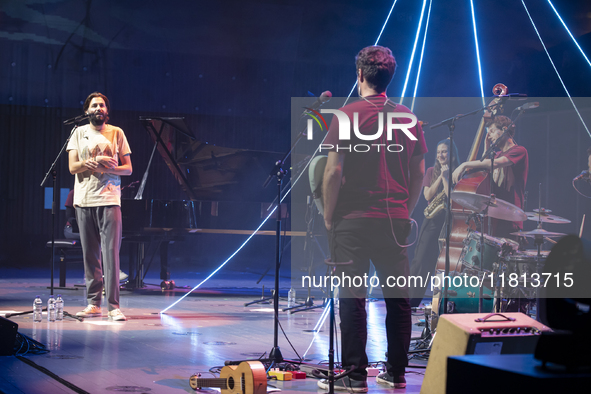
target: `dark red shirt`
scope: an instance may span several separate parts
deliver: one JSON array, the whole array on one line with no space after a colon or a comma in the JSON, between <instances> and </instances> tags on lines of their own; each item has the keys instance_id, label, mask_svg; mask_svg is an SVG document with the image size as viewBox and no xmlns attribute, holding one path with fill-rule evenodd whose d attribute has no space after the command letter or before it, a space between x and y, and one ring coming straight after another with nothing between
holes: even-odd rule
<instances>
[{"instance_id":1,"label":"dark red shirt","mask_svg":"<svg viewBox=\"0 0 591 394\"><path fill-rule=\"evenodd\" d=\"M527 181L528 169L528 155L527 150L522 146L516 145L503 152L497 152L495 160L501 157L507 157L513 164L509 166L497 169L494 172L495 185L494 192L496 197L511 203L522 209L524 201L525 187ZM522 229L522 222L514 222L518 227Z\"/></svg>"},{"instance_id":2,"label":"dark red shirt","mask_svg":"<svg viewBox=\"0 0 591 394\"><path fill-rule=\"evenodd\" d=\"M392 140L387 140L387 112L393 112L413 114L408 108L390 101L383 94L360 99L339 109L347 114L351 123L351 140L339 140L339 123L334 115L324 143L334 146L330 150L345 154L342 183L333 218L386 218L409 219L407 205L409 194L409 166L412 156L424 154L427 150L422 130L419 124L408 129L417 140L412 140L400 130L393 131ZM359 132L363 135L376 135L379 125L379 113L383 118L383 131L378 140L363 140L357 137L353 131L354 123L354 113L358 113ZM410 123L410 119L402 117L392 122L397 124ZM393 151L388 152L388 145ZM355 146L360 150L355 153Z\"/></svg>"}]
</instances>

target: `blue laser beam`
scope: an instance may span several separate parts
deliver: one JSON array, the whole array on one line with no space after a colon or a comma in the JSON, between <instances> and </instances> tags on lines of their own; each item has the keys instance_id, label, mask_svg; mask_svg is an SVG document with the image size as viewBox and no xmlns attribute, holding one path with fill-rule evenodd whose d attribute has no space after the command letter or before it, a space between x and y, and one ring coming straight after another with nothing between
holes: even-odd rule
<instances>
[{"instance_id":1,"label":"blue laser beam","mask_svg":"<svg viewBox=\"0 0 591 394\"><path fill-rule=\"evenodd\" d=\"M418 24L415 38L411 55L411 58L408 69L401 96L401 104L405 96L406 89L413 63L416 49L421 29L427 0L423 0L423 2L420 19Z\"/></svg>"},{"instance_id":2,"label":"blue laser beam","mask_svg":"<svg viewBox=\"0 0 591 394\"><path fill-rule=\"evenodd\" d=\"M397 2L397 0L394 0L394 1L389 12L380 32L373 46L377 45L388 22L393 10L395 5ZM347 99L351 96L357 85L357 81L356 81L347 97Z\"/></svg>"},{"instance_id":3,"label":"blue laser beam","mask_svg":"<svg viewBox=\"0 0 591 394\"><path fill-rule=\"evenodd\" d=\"M483 85L482 73L480 56L479 49L477 30L474 9L473 0L470 0L471 12L473 27L475 44L477 60L479 76L480 87L483 106L485 106L484 94Z\"/></svg>"},{"instance_id":4,"label":"blue laser beam","mask_svg":"<svg viewBox=\"0 0 591 394\"><path fill-rule=\"evenodd\" d=\"M314 334L312 340L309 345L306 351L302 357L305 358L307 354L314 342L317 337L318 330L321 328L324 323L328 315L328 311L330 310L330 307L332 300L329 300L318 321L316 325L313 330Z\"/></svg>"},{"instance_id":5,"label":"blue laser beam","mask_svg":"<svg viewBox=\"0 0 591 394\"><path fill-rule=\"evenodd\" d=\"M427 20L425 25L425 29L421 51L416 81L414 90L413 94L413 98L411 106L411 113L414 109L414 106L417 93L420 75L422 67L423 58L424 56L424 52L429 24L431 11L432 0L429 0L429 7L427 15Z\"/></svg>"},{"instance_id":6,"label":"blue laser beam","mask_svg":"<svg viewBox=\"0 0 591 394\"><path fill-rule=\"evenodd\" d=\"M235 252L231 255L217 268L208 276L178 300L160 312L163 313L172 308L213 276L233 258L250 240L272 215L275 211L277 207L275 207L271 212ZM319 146L295 181L292 182L290 187L281 199L280 204L284 200L291 191L295 185L306 171L311 161L316 155L319 150L320 144ZM388 22L397 0L394 0L393 4L383 25L379 35L374 45L377 45ZM356 82L348 97L350 97L357 84Z\"/></svg>"},{"instance_id":7,"label":"blue laser beam","mask_svg":"<svg viewBox=\"0 0 591 394\"><path fill-rule=\"evenodd\" d=\"M173 307L185 298L213 276L231 260L250 240L260 229L273 214L277 208L277 205L263 221L244 242L235 252L231 255L217 268L207 277L201 282L184 295L178 300L160 312L161 314L165 312Z\"/></svg>"},{"instance_id":8,"label":"blue laser beam","mask_svg":"<svg viewBox=\"0 0 591 394\"><path fill-rule=\"evenodd\" d=\"M551 7L554 11L562 24L577 47L589 65L591 66L591 62L588 58L567 26L552 3L551 0L548 0L549 3Z\"/></svg>"},{"instance_id":9,"label":"blue laser beam","mask_svg":"<svg viewBox=\"0 0 591 394\"><path fill-rule=\"evenodd\" d=\"M591 138L591 133L574 102L560 74L555 65L539 32L534 21L533 20L526 5L523 0L521 0L523 6L542 45L547 55L549 60L557 75L577 114L588 134Z\"/></svg>"}]
</instances>

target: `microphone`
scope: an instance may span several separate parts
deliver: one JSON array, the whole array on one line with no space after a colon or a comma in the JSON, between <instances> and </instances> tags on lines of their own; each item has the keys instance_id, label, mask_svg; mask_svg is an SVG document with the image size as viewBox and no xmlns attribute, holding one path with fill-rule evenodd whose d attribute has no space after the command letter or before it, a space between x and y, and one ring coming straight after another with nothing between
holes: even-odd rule
<instances>
[{"instance_id":1,"label":"microphone","mask_svg":"<svg viewBox=\"0 0 591 394\"><path fill-rule=\"evenodd\" d=\"M321 93L321 94L317 99L308 109L311 109L316 110L321 107L324 103L329 102L332 97L332 93L329 91L325 91Z\"/></svg>"},{"instance_id":2,"label":"microphone","mask_svg":"<svg viewBox=\"0 0 591 394\"><path fill-rule=\"evenodd\" d=\"M582 179L590 180L590 176L589 171L585 170L583 170L580 174L573 179L573 182Z\"/></svg>"},{"instance_id":3,"label":"microphone","mask_svg":"<svg viewBox=\"0 0 591 394\"><path fill-rule=\"evenodd\" d=\"M528 97L527 94L515 93L509 93L511 94L502 95L498 95L495 97L511 99L516 100L524 100Z\"/></svg>"},{"instance_id":4,"label":"microphone","mask_svg":"<svg viewBox=\"0 0 591 394\"><path fill-rule=\"evenodd\" d=\"M67 120L62 123L65 125L66 125L74 123L78 123L90 117L92 115L88 114L84 114Z\"/></svg>"},{"instance_id":5,"label":"microphone","mask_svg":"<svg viewBox=\"0 0 591 394\"><path fill-rule=\"evenodd\" d=\"M530 103L525 103L525 104L521 106L516 108L515 110L519 111L533 109L539 107L539 102L528 102Z\"/></svg>"}]
</instances>

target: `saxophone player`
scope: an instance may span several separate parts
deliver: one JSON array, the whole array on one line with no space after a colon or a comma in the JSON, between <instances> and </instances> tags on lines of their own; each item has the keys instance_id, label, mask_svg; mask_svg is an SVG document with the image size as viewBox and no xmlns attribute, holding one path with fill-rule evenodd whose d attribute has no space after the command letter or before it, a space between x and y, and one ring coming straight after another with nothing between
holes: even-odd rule
<instances>
[{"instance_id":1,"label":"saxophone player","mask_svg":"<svg viewBox=\"0 0 591 394\"><path fill-rule=\"evenodd\" d=\"M438 142L435 162L433 167L428 168L423 179L423 195L429 204L425 212L426 217L421 225L414 257L411 263L410 272L411 276L420 276L424 278L434 271L439 254L438 240L445 221L445 212L444 205L448 191L448 176L450 169L450 156L452 157L451 164L451 171L458 167L458 151L454 143L451 148L449 138ZM417 286L410 289L410 299L411 307L418 307L424 296L426 288Z\"/></svg>"}]
</instances>

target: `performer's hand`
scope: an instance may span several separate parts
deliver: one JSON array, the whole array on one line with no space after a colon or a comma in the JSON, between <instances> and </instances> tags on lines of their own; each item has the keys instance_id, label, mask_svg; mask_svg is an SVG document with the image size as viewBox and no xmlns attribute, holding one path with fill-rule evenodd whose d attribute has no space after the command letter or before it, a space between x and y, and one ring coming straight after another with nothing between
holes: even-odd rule
<instances>
[{"instance_id":1,"label":"performer's hand","mask_svg":"<svg viewBox=\"0 0 591 394\"><path fill-rule=\"evenodd\" d=\"M115 168L119 165L116 159L112 157L108 156L97 156L95 159L98 163L107 168Z\"/></svg>"},{"instance_id":2,"label":"performer's hand","mask_svg":"<svg viewBox=\"0 0 591 394\"><path fill-rule=\"evenodd\" d=\"M88 159L84 161L83 160L82 164L87 170L94 171L98 168L99 163L97 162L93 159Z\"/></svg>"},{"instance_id":3,"label":"performer's hand","mask_svg":"<svg viewBox=\"0 0 591 394\"><path fill-rule=\"evenodd\" d=\"M454 171L452 175L452 179L454 184L458 182L462 177L464 173L466 170L464 164L459 165Z\"/></svg>"},{"instance_id":4,"label":"performer's hand","mask_svg":"<svg viewBox=\"0 0 591 394\"><path fill-rule=\"evenodd\" d=\"M325 222L325 226L328 232L329 231L332 229L332 220L327 220L325 217L324 224Z\"/></svg>"},{"instance_id":5,"label":"performer's hand","mask_svg":"<svg viewBox=\"0 0 591 394\"><path fill-rule=\"evenodd\" d=\"M441 178L447 180L448 178L449 166L446 164L441 166L441 175L440 173Z\"/></svg>"}]
</instances>

